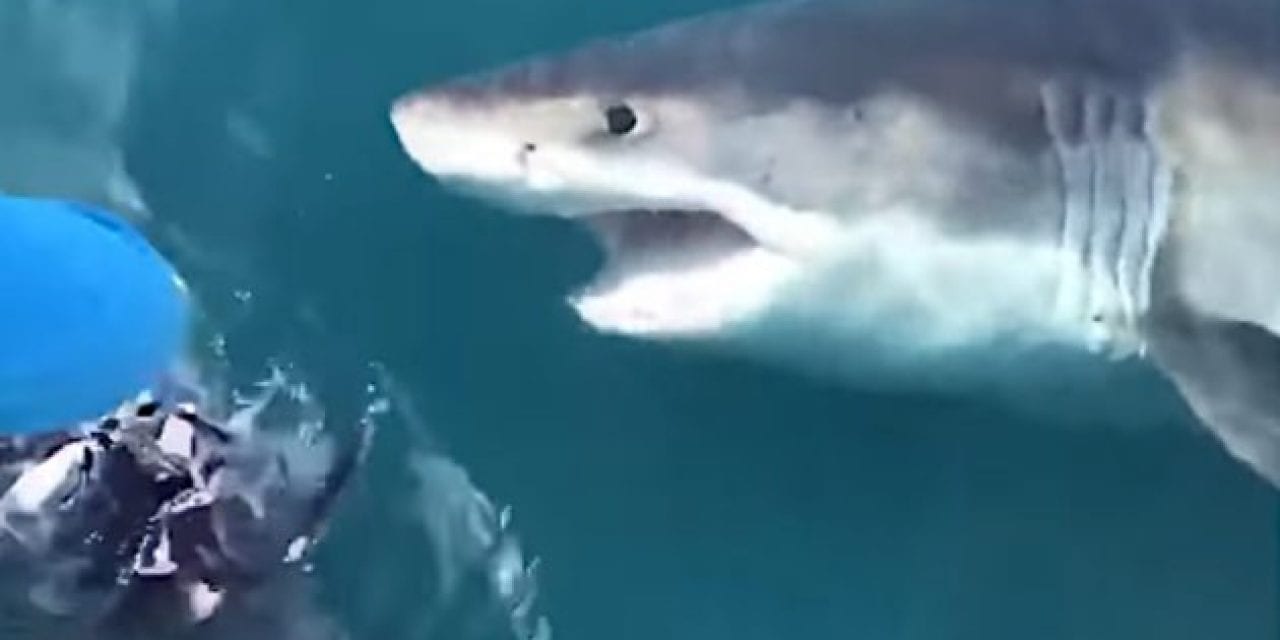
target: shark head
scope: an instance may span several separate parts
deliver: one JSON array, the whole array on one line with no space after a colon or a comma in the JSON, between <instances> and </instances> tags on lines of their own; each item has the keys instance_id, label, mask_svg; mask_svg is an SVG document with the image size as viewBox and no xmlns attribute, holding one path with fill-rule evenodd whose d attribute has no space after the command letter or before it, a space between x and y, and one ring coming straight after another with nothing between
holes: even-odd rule
<instances>
[{"instance_id":1,"label":"shark head","mask_svg":"<svg viewBox=\"0 0 1280 640\"><path fill-rule=\"evenodd\" d=\"M539 61L407 97L394 106L393 121L407 150L423 169L442 180L520 211L563 216L584 222L596 235L607 259L596 280L571 298L583 320L600 330L650 337L679 337L713 332L758 310L809 256L803 252L828 239L826 217L820 212L801 211L767 193L771 170L769 158L743 156L726 145L732 129L765 124L748 107L726 94L695 100L659 87L604 86L583 76L571 83L550 61ZM605 45L592 65L581 54L568 60L600 73L613 63L635 67L638 61L625 55L622 47Z\"/></svg>"},{"instance_id":2,"label":"shark head","mask_svg":"<svg viewBox=\"0 0 1280 640\"><path fill-rule=\"evenodd\" d=\"M421 168L444 183L515 211L561 216L583 222L594 231L607 257L595 281L570 299L581 317L598 330L648 338L674 338L711 336L765 315L803 279L829 267L836 247L872 237L893 227L905 239L922 219L946 219L952 209L974 204L968 183L1000 183L1003 198L1023 198L1017 170L1001 172L1026 160L988 141L953 107L879 82L883 73L861 64L849 80L829 72L831 56L847 47L847 33L825 27L828 16L792 11L791 2L703 16L629 36L592 41L567 52L540 57L409 93L396 101L390 117L404 149ZM860 18L836 4L834 17L847 23Z\"/></svg>"}]
</instances>

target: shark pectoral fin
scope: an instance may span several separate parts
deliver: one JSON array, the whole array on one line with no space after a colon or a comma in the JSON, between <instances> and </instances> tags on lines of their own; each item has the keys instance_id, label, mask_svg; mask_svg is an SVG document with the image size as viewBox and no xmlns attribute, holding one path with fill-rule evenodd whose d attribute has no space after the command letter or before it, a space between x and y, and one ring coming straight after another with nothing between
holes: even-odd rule
<instances>
[{"instance_id":1,"label":"shark pectoral fin","mask_svg":"<svg viewBox=\"0 0 1280 640\"><path fill-rule=\"evenodd\" d=\"M1231 455L1245 462L1274 486L1280 487L1280 337L1258 324L1200 316L1185 308L1149 321L1147 331L1149 354L1156 364L1173 382L1193 412L1225 446Z\"/></svg>"}]
</instances>

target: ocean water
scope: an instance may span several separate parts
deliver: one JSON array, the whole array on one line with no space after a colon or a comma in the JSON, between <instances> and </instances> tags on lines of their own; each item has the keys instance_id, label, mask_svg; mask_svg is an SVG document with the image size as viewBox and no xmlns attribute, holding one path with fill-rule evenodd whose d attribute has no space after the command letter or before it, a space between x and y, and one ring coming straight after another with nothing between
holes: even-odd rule
<instances>
[{"instance_id":1,"label":"ocean water","mask_svg":"<svg viewBox=\"0 0 1280 640\"><path fill-rule=\"evenodd\" d=\"M192 281L203 311L201 358L222 364L227 381L247 385L281 361L306 379L337 429L362 413L374 396L391 402L369 464L342 503L310 575L298 585L316 613L353 639L515 638L487 572L517 565L495 554L477 491L512 509L510 526L528 560L537 557L535 617L546 617L551 637L573 640L1001 640L1268 639L1278 632L1276 495L1187 424L1142 430L1055 427L1014 418L980 399L874 395L741 360L593 335L561 303L565 292L588 277L599 256L584 233L553 220L517 219L445 192L416 170L398 149L386 117L390 99L411 87L594 36L652 24L728 1L451 0L153 0L8 0L0 17L0 133L16 143L0 147L0 188L121 200ZM291 630L306 638L313 620L299 615ZM269 637L254 630L222 637Z\"/></svg>"}]
</instances>

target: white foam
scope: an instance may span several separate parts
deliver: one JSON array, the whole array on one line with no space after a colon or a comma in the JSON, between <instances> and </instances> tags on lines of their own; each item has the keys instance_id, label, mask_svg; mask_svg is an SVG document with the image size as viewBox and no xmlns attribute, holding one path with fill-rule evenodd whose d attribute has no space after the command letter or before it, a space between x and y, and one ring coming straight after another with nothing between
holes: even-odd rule
<instances>
[{"instance_id":1,"label":"white foam","mask_svg":"<svg viewBox=\"0 0 1280 640\"><path fill-rule=\"evenodd\" d=\"M33 467L17 479L5 495L6 511L13 510L30 513L38 513L71 489L88 450L92 446L92 442L74 442L62 447L51 456Z\"/></svg>"}]
</instances>

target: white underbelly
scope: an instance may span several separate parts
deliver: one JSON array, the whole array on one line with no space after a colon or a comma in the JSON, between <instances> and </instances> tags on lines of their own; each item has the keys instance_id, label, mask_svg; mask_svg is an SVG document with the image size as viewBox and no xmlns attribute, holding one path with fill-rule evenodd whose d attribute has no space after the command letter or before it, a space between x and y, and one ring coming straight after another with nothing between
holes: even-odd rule
<instances>
[{"instance_id":1,"label":"white underbelly","mask_svg":"<svg viewBox=\"0 0 1280 640\"><path fill-rule=\"evenodd\" d=\"M1115 326L1092 319L1107 316L1064 301L1064 292L1082 286L1090 277L1078 260L1064 260L1060 249L1049 242L1025 242L1007 238L951 238L909 218L886 217L874 224L863 224L828 257L804 272L779 295L775 306L785 308L785 314L821 319L908 355L914 361L922 354L951 352L995 344L1050 345L1095 352L1121 345ZM1096 296L1093 302L1101 310L1119 308L1118 296Z\"/></svg>"},{"instance_id":2,"label":"white underbelly","mask_svg":"<svg viewBox=\"0 0 1280 640\"><path fill-rule=\"evenodd\" d=\"M1133 390L1147 384L1162 385L1139 357L1140 344L1123 311L1124 303L1117 288L1097 279L1078 255L1065 255L1051 238L952 237L911 219L886 216L853 232L826 261L807 269L782 289L764 309L729 335L730 342L747 343L754 352L827 375L834 373L868 389L970 391L992 393L1071 422L1077 419L1045 400L1066 400L1068 404L1104 396L1119 384ZM1129 397L1110 406L1126 421L1139 419L1131 409L1148 403Z\"/></svg>"}]
</instances>

